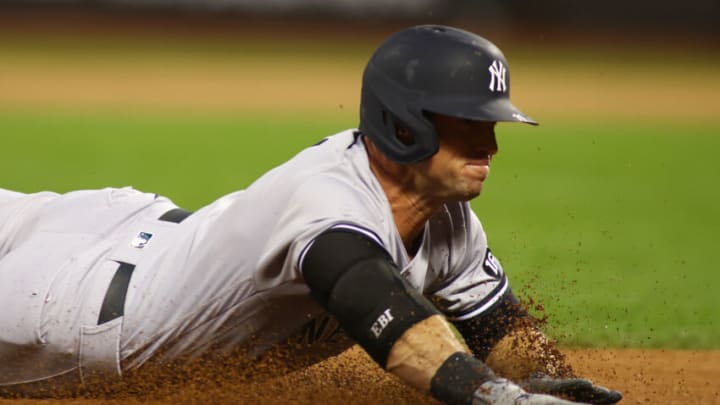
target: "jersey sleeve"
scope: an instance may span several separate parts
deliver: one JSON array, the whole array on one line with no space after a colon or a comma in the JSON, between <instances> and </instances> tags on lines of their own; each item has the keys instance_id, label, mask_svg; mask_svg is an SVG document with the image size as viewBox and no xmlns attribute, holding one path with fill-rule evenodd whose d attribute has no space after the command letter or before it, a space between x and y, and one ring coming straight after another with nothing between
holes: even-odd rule
<instances>
[{"instance_id":1,"label":"jersey sleeve","mask_svg":"<svg viewBox=\"0 0 720 405\"><path fill-rule=\"evenodd\" d=\"M301 272L300 264L304 255L317 236L328 229L345 229L362 234L384 249L386 243L383 236L383 232L376 219L377 215L372 212L374 205L365 194L358 191L350 184L341 179L330 176L319 176L304 183L294 195L292 200L288 205L288 209L282 214L283 218L278 223L283 229L277 233L288 239L288 251L285 266L290 266L296 272Z\"/></svg>"},{"instance_id":2,"label":"jersey sleeve","mask_svg":"<svg viewBox=\"0 0 720 405\"><path fill-rule=\"evenodd\" d=\"M488 246L486 235L478 218L467 203L447 207L448 227L448 252L444 270L428 291L437 307L451 320L458 321L472 318L491 308L503 295L508 288L508 281L501 265Z\"/></svg>"}]
</instances>

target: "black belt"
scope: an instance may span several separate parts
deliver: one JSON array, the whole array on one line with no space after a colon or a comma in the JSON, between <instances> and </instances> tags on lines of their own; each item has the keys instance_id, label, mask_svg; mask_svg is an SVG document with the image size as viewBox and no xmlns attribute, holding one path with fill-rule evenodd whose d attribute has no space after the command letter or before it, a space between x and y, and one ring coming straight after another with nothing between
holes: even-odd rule
<instances>
[{"instance_id":1,"label":"black belt","mask_svg":"<svg viewBox=\"0 0 720 405\"><path fill-rule=\"evenodd\" d=\"M176 223L180 223L193 213L192 212L179 208L175 208L166 212L157 219L163 221Z\"/></svg>"},{"instance_id":2,"label":"black belt","mask_svg":"<svg viewBox=\"0 0 720 405\"><path fill-rule=\"evenodd\" d=\"M133 272L136 266L134 264L118 261L119 266L110 283L106 292L100 311L97 324L100 325L120 317L124 316L124 305L130 280ZM192 214L192 212L178 208L174 208L166 212L157 219L168 222L179 223Z\"/></svg>"}]
</instances>

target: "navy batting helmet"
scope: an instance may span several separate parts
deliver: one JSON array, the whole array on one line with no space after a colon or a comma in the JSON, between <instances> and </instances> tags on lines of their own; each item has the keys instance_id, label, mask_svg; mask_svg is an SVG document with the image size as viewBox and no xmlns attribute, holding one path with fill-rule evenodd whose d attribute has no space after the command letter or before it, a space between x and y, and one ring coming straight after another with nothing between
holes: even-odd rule
<instances>
[{"instance_id":1,"label":"navy batting helmet","mask_svg":"<svg viewBox=\"0 0 720 405\"><path fill-rule=\"evenodd\" d=\"M369 137L385 155L400 163L413 163L430 157L437 152L439 143L438 135L426 112L479 121L514 121L538 125L535 121L524 114L509 101L510 76L506 59L498 47L478 35L456 28L433 25L423 25L409 28L396 33L383 42L370 58L363 75L359 128L361 133ZM414 136L412 143L397 137L398 126L409 130Z\"/></svg>"}]
</instances>

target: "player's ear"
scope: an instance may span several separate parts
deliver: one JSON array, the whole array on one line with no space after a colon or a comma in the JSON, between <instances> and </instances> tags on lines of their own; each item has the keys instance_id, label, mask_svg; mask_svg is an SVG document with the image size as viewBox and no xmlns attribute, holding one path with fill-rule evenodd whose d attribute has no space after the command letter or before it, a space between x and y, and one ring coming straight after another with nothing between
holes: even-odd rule
<instances>
[{"instance_id":1,"label":"player's ear","mask_svg":"<svg viewBox=\"0 0 720 405\"><path fill-rule=\"evenodd\" d=\"M395 124L395 137L403 144L407 146L414 145L415 143L415 135L407 128L403 126L403 125L396 121Z\"/></svg>"}]
</instances>

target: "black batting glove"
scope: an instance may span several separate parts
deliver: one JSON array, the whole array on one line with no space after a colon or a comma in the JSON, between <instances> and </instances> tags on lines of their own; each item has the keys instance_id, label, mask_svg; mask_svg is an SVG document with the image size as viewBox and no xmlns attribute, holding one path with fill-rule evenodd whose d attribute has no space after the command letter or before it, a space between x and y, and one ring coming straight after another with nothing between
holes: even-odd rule
<instances>
[{"instance_id":1,"label":"black batting glove","mask_svg":"<svg viewBox=\"0 0 720 405\"><path fill-rule=\"evenodd\" d=\"M528 392L536 393L540 393L564 397L579 402L598 405L604 405L615 404L623 398L621 393L601 386L595 385L589 380L581 378L554 378L541 373L537 373L529 378L520 382L519 385Z\"/></svg>"}]
</instances>

